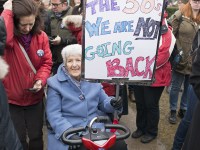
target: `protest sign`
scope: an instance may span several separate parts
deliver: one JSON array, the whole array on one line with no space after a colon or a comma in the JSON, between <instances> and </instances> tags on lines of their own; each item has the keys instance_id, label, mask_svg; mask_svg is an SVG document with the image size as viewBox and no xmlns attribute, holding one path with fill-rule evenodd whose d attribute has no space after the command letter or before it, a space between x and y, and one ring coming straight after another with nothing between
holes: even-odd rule
<instances>
[{"instance_id":1,"label":"protest sign","mask_svg":"<svg viewBox=\"0 0 200 150\"><path fill-rule=\"evenodd\" d=\"M160 30L162 11L163 13L163 0L87 0L85 7L84 36L84 46L85 50L84 54L84 70L85 68L84 76L86 79L90 79L111 80L114 78L127 78L131 81L151 81L153 77L156 56L159 43Z\"/></svg>"}]
</instances>

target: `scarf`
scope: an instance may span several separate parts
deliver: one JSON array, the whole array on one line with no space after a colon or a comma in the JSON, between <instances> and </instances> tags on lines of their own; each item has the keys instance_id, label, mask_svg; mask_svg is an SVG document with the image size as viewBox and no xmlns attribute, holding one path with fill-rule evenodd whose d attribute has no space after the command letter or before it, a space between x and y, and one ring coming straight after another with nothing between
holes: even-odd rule
<instances>
[{"instance_id":1,"label":"scarf","mask_svg":"<svg viewBox=\"0 0 200 150\"><path fill-rule=\"evenodd\" d=\"M54 12L55 17L58 19L62 19L63 16L69 11L70 7L67 8L67 9L61 12Z\"/></svg>"},{"instance_id":2,"label":"scarf","mask_svg":"<svg viewBox=\"0 0 200 150\"><path fill-rule=\"evenodd\" d=\"M66 68L63 66L62 68L64 72L69 78L72 82L73 83L79 88L80 88L80 81L77 80L70 76Z\"/></svg>"},{"instance_id":3,"label":"scarf","mask_svg":"<svg viewBox=\"0 0 200 150\"><path fill-rule=\"evenodd\" d=\"M28 35L22 35L20 38L21 41L23 46L24 46L24 48L27 52L29 50L32 37L32 35L30 34L26 34Z\"/></svg>"}]
</instances>

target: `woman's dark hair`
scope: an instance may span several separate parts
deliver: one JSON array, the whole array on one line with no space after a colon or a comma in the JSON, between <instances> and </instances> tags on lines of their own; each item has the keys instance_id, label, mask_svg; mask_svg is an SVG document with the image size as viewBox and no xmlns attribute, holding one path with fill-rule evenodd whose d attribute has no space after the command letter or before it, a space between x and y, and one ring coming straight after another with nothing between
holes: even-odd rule
<instances>
[{"instance_id":1,"label":"woman's dark hair","mask_svg":"<svg viewBox=\"0 0 200 150\"><path fill-rule=\"evenodd\" d=\"M80 4L79 5L74 7L72 13L72 15L80 15L83 11L83 0L81 0Z\"/></svg>"},{"instance_id":2,"label":"woman's dark hair","mask_svg":"<svg viewBox=\"0 0 200 150\"><path fill-rule=\"evenodd\" d=\"M7 0L0 0L0 15L4 9L3 6L6 1Z\"/></svg>"},{"instance_id":3,"label":"woman's dark hair","mask_svg":"<svg viewBox=\"0 0 200 150\"><path fill-rule=\"evenodd\" d=\"M37 5L36 4L33 0L13 0L13 9L14 19L15 35L19 36L20 34L19 29L18 31L19 21L21 17L23 17L33 15L37 16L35 18L35 23L30 33L32 34L32 35L41 33L42 26L42 22L41 17L39 14L39 10Z\"/></svg>"}]
</instances>

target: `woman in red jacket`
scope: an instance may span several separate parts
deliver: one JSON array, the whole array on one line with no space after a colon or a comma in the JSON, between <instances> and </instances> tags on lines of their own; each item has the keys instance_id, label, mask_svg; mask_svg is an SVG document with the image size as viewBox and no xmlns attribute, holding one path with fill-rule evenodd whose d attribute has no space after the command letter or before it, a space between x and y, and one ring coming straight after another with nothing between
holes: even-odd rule
<instances>
[{"instance_id":1,"label":"woman in red jacket","mask_svg":"<svg viewBox=\"0 0 200 150\"><path fill-rule=\"evenodd\" d=\"M1 13L5 21L7 36L6 46L5 53L5 59L10 66L8 75L6 77L3 81L7 94L10 107L10 111L13 122L24 150L43 150L42 130L43 124L43 113L44 111L42 99L43 100L44 87L47 79L50 75L52 63L52 57L51 52L49 47L49 43L47 35L41 30L41 21L38 12L38 8L34 2L30 0L13 0L15 1L8 0L4 5L4 11ZM28 135L29 143L26 142Z\"/></svg>"},{"instance_id":2,"label":"woman in red jacket","mask_svg":"<svg viewBox=\"0 0 200 150\"><path fill-rule=\"evenodd\" d=\"M134 86L135 97L136 101L136 110L137 108L136 122L137 130L133 132L132 137L133 138L137 138L141 137L141 142L144 143L148 143L150 142L157 137L158 133L159 114L159 101L162 93L165 87L165 86L169 86L171 79L171 65L169 61L171 47L173 50L172 41L173 37L172 30L167 24L166 18L168 14L164 14L164 17L162 21L161 33L160 44L156 60L155 78L154 83L149 86ZM167 0L164 1L167 2Z\"/></svg>"}]
</instances>

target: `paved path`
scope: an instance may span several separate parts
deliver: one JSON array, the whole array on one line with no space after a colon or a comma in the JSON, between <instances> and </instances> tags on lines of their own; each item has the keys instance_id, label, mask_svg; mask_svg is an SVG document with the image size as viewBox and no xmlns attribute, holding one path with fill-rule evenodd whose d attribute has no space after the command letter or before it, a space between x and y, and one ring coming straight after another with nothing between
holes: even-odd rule
<instances>
[{"instance_id":1,"label":"paved path","mask_svg":"<svg viewBox=\"0 0 200 150\"><path fill-rule=\"evenodd\" d=\"M140 137L139 139L135 139L131 138L131 135L126 141L128 145L128 150L167 150L165 145L160 141L159 137L150 143L146 144L144 144L140 142ZM136 114L135 103L131 103L130 101L129 106L129 115L123 116L121 119L120 123L124 124L124 122L131 131L132 132L136 130Z\"/></svg>"}]
</instances>

